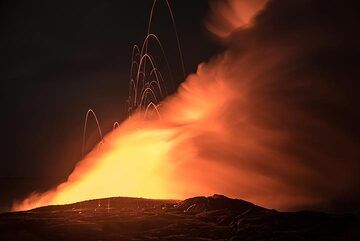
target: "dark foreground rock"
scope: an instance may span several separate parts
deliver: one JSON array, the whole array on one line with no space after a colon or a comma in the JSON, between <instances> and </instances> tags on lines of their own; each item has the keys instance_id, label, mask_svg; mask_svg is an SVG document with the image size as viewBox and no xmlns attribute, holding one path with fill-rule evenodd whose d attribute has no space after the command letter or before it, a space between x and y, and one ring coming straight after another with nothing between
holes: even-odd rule
<instances>
[{"instance_id":1,"label":"dark foreground rock","mask_svg":"<svg viewBox=\"0 0 360 241\"><path fill-rule=\"evenodd\" d=\"M240 240L244 241L307 240L360 240L360 219L359 214L330 214L306 211L298 212L280 212L263 208L242 200L232 199L219 195L208 197L195 197L183 201L142 199L136 198L111 198L87 201L68 205L52 206L44 207L24 212L17 212L0 214L0 240L8 241L33 240Z\"/></svg>"}]
</instances>

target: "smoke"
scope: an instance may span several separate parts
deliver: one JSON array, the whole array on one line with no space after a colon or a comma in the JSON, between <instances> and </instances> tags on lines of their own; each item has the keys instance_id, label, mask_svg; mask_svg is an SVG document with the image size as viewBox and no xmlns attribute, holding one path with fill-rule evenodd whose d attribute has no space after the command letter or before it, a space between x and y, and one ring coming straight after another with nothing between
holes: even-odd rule
<instances>
[{"instance_id":1,"label":"smoke","mask_svg":"<svg viewBox=\"0 0 360 241\"><path fill-rule=\"evenodd\" d=\"M251 27L255 15L259 14L259 13L264 7L268 0L229 0L227 1L210 1L211 13L206 20L205 24L209 30L220 37L224 38L229 36L233 31L239 28L246 28Z\"/></svg>"},{"instance_id":2,"label":"smoke","mask_svg":"<svg viewBox=\"0 0 360 241\"><path fill-rule=\"evenodd\" d=\"M266 3L262 1L243 1L215 2L206 24L213 33L222 39L227 48L225 52L206 63L200 64L197 73L190 75L175 94L164 101L160 109L161 119L142 120L137 114L105 137L103 147L91 152L75 169L66 183L45 194L35 194L19 204L14 205L14 209L26 209L41 205L65 203L94 198L119 195L164 198L183 198L195 195L206 195L218 193L244 199L266 207L284 210L304 208L327 209L338 209L359 207L360 139L360 124L358 68L359 38L355 31L359 18L353 1L272 0Z\"/></svg>"},{"instance_id":3,"label":"smoke","mask_svg":"<svg viewBox=\"0 0 360 241\"><path fill-rule=\"evenodd\" d=\"M228 49L216 66L222 73L221 80L235 92L227 101L226 108L220 115L228 133L228 138L220 145L217 141L212 144L198 142L202 150L217 150L219 146L227 146L229 151L212 153L204 151L204 155L212 159L225 159L227 163L236 166L247 174L251 174L252 185L240 185L231 192L253 193L248 198L266 206L282 208L298 208L318 206L324 208L344 208L349 200L358 206L360 181L358 174L360 169L359 114L359 71L355 66L359 66L359 35L355 29L360 18L354 9L355 1L301 1L275 0L267 3L265 9L257 13L250 26L246 25L231 17L234 10L224 11L224 7L220 7L212 24L219 24L210 28L226 42ZM229 35L219 32L225 20L234 28ZM243 1L230 1L230 5L238 5L234 9L242 8ZM264 1L252 2L256 8ZM260 180L254 174L264 177Z\"/></svg>"}]
</instances>

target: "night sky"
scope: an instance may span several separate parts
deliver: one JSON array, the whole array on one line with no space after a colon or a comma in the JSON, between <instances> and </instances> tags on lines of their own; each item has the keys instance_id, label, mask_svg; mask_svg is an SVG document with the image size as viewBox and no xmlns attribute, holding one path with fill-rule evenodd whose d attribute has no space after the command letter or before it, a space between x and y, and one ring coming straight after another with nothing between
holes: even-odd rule
<instances>
[{"instance_id":1,"label":"night sky","mask_svg":"<svg viewBox=\"0 0 360 241\"><path fill-rule=\"evenodd\" d=\"M114 121L121 121L127 116L126 101L128 94L130 65L132 46L141 43L146 33L149 12L152 2L147 0L119 1L44 1L31 2L27 1L2 1L0 14L1 52L0 56L1 68L0 76L2 85L2 116L1 120L3 141L0 174L0 210L8 208L12 200L23 197L35 190L44 190L65 179L81 158L82 130L86 111L90 108L95 110L104 132L110 130ZM186 73L194 72L198 64L216 53L220 47L205 28L203 22L208 9L207 0L195 1L171 1L183 50ZM158 4L154 18L153 30L162 40L172 66L177 84L183 80L181 69L177 57L176 44L169 16L165 4ZM88 131L89 147L97 141L97 134L95 124L90 120Z\"/></svg>"},{"instance_id":2,"label":"night sky","mask_svg":"<svg viewBox=\"0 0 360 241\"><path fill-rule=\"evenodd\" d=\"M234 98L228 100L226 108L219 118L231 138L223 140L224 152L217 152L216 135L205 131L201 137L193 140L201 152L202 158L227 160L229 166L240 163L248 163L244 167L275 178L280 183L298 188L298 193L313 194L319 192L334 210L348 208L358 210L360 206L360 147L359 46L360 38L358 29L359 17L353 0L342 1L314 0L271 0L264 11L258 15L254 26L232 29L230 11L215 11L221 8L212 8L212 18L208 19L210 7L208 0L171 0L184 58L186 75L195 72L199 64L210 59L227 48L226 56L222 55L206 65L205 69L229 71L224 85L233 86ZM8 209L13 200L23 198L33 191L43 191L65 180L81 157L83 126L86 111L91 108L96 112L103 132L111 131L114 121L122 121L127 117L126 100L128 96L131 53L133 44L141 43L146 34L149 12L152 2L148 0L116 1L2 1L0 17L2 114L1 122L3 143L1 155L0 182L0 211ZM162 41L174 73L175 86L184 80L176 49L176 40L166 6L163 2L157 5L152 29ZM255 141L257 146L267 148L262 156L255 151L246 156L246 147L241 153L242 143L236 145L239 136ZM87 151L98 141L98 135L94 121L89 122ZM310 172L309 179L303 179L296 168L291 172L294 163L303 166ZM229 30L229 38L221 40L205 28L204 20L214 33ZM253 135L261 132L245 132L252 129L282 134L273 136ZM284 166L271 160L273 152L283 156ZM287 157L293 158L294 162L288 162ZM209 79L214 76L204 74Z\"/></svg>"}]
</instances>

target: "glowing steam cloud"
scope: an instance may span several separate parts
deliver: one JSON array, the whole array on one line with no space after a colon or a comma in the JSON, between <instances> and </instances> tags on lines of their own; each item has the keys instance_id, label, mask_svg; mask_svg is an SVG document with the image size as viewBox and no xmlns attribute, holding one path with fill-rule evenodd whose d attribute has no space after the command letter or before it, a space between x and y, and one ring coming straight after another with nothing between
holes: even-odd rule
<instances>
[{"instance_id":1,"label":"glowing steam cloud","mask_svg":"<svg viewBox=\"0 0 360 241\"><path fill-rule=\"evenodd\" d=\"M310 21L327 2L323 1L234 1L214 3L212 11L217 13L209 17L207 25L213 33L226 40L228 50L206 63L200 64L197 73L190 75L174 95L168 97L160 104L153 100L150 93L147 103L153 104L144 106L130 118L105 137L101 148L96 148L81 161L65 183L46 193L33 195L13 207L17 210L51 204L59 204L112 196L131 196L157 198L183 198L195 195L207 195L219 193L248 200L266 207L285 209L322 205L330 205L349 195L358 195L360 154L353 150L360 150L360 145L352 133L346 131L346 125L337 119L329 118L328 113L333 112L345 118L358 116L358 110L351 107L346 100L358 97L354 94L340 91L347 82L339 81L339 76L332 75L333 63L322 53L332 53L345 38L334 40L324 29L330 26L336 30L344 26L341 19L335 20L325 16L318 17L315 23ZM326 5L328 10L334 12L345 10L334 3ZM144 119L144 111L151 113L159 111L161 118L151 115ZM297 17L287 21L281 21L296 13ZM320 63L316 66L309 60L315 58ZM346 68L347 74L355 70ZM299 35L308 37L309 41Z\"/></svg>"}]
</instances>

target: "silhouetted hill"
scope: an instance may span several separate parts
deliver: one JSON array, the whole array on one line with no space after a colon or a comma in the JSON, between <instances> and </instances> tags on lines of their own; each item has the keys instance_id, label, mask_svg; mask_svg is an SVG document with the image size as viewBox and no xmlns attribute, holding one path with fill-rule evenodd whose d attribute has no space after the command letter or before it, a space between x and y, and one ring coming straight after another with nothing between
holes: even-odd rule
<instances>
[{"instance_id":1,"label":"silhouetted hill","mask_svg":"<svg viewBox=\"0 0 360 241\"><path fill-rule=\"evenodd\" d=\"M23 212L16 212L0 214L0 240L103 240L240 240L244 241L275 240L360 240L360 219L359 214L330 214L310 211L292 212L281 212L263 208L242 200L228 198L221 195L215 195L208 197L194 197L183 201L117 197L86 201L67 205L49 206Z\"/></svg>"}]
</instances>

